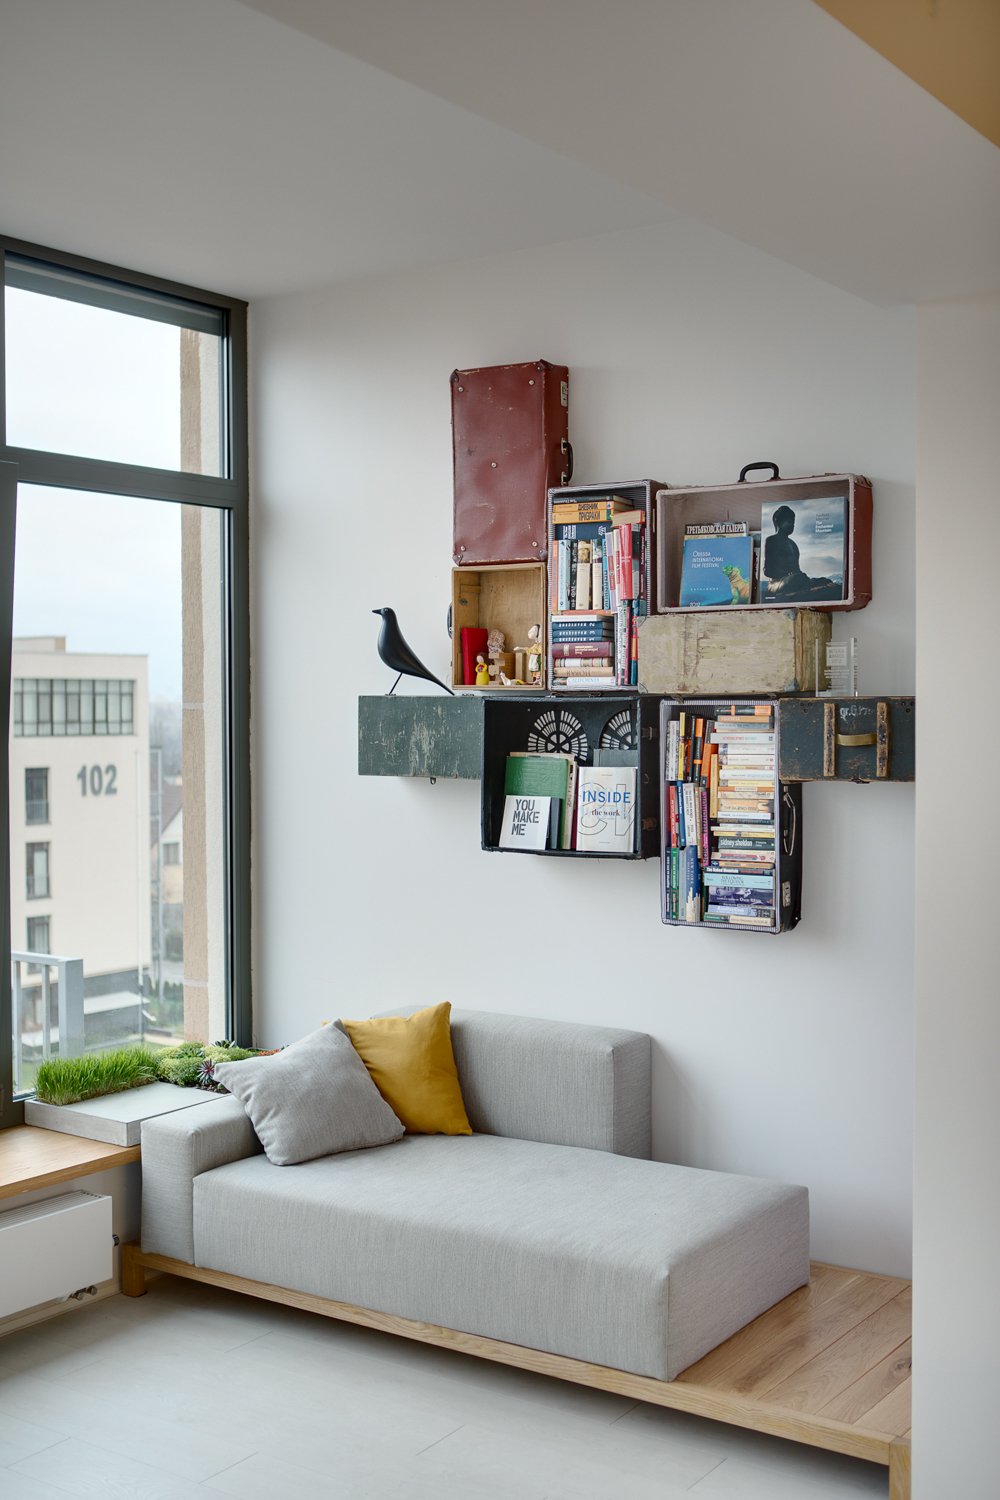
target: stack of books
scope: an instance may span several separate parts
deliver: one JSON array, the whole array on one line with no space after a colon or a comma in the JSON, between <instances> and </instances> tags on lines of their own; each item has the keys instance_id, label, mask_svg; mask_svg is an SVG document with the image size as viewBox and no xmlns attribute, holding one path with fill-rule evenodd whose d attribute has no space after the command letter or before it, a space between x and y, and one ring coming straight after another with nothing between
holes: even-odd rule
<instances>
[{"instance_id":1,"label":"stack of books","mask_svg":"<svg viewBox=\"0 0 1000 1500\"><path fill-rule=\"evenodd\" d=\"M550 564L553 685L578 688L636 686L638 680L637 620L648 612L645 510L634 509L632 500L610 494L604 497L553 502Z\"/></svg>"},{"instance_id":2,"label":"stack of books","mask_svg":"<svg viewBox=\"0 0 1000 1500\"><path fill-rule=\"evenodd\" d=\"M512 752L506 760L504 812L498 847L535 852L554 849L607 854L630 854L635 851L637 767L612 765L590 766L579 764L571 754L559 752Z\"/></svg>"},{"instance_id":3,"label":"stack of books","mask_svg":"<svg viewBox=\"0 0 1000 1500\"><path fill-rule=\"evenodd\" d=\"M681 711L669 724L665 749L666 915L672 921L775 929L776 920L775 893L776 863L776 762L773 706L766 704L732 704L706 716Z\"/></svg>"}]
</instances>

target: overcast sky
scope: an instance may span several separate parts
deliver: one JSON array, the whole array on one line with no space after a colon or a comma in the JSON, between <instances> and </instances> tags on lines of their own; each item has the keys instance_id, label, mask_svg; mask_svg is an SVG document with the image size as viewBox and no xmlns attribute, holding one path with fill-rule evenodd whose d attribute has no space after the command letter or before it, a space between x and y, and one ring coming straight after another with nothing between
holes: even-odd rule
<instances>
[{"instance_id":1,"label":"overcast sky","mask_svg":"<svg viewBox=\"0 0 1000 1500\"><path fill-rule=\"evenodd\" d=\"M68 650L148 654L151 695L181 700L181 580L180 505L21 485L18 500L14 617L14 635L65 635ZM178 467L180 439L179 394L179 328L11 288L6 289L7 435L11 444L160 467Z\"/></svg>"}]
</instances>

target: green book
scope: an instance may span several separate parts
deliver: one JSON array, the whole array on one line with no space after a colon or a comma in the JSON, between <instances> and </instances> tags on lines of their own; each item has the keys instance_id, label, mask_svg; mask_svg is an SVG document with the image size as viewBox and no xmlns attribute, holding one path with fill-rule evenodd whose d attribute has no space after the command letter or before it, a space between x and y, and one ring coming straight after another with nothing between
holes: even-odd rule
<instances>
[{"instance_id":1,"label":"green book","mask_svg":"<svg viewBox=\"0 0 1000 1500\"><path fill-rule=\"evenodd\" d=\"M567 808L571 806L567 795L572 763L570 756L556 753L515 753L507 756L504 789L505 795L532 796L547 796L559 799L561 805L559 847L568 849L570 828L567 823Z\"/></svg>"}]
</instances>

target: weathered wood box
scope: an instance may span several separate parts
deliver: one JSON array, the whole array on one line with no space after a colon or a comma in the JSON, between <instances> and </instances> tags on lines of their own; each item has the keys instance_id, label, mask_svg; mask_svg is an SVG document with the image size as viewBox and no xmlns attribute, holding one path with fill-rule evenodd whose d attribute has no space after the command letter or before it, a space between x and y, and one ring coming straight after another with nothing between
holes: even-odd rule
<instances>
[{"instance_id":1,"label":"weathered wood box","mask_svg":"<svg viewBox=\"0 0 1000 1500\"><path fill-rule=\"evenodd\" d=\"M651 694L749 693L779 694L817 691L817 668L822 675L826 647L831 635L830 614L814 610L767 610L759 612L746 610L686 611L651 616L640 623L638 634L638 673L640 689Z\"/></svg>"}]
</instances>

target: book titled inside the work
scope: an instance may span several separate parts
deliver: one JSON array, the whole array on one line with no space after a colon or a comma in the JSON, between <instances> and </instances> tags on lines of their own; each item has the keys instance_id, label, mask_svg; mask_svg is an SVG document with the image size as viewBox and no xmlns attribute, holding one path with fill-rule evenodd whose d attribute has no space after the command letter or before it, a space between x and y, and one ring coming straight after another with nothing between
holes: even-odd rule
<instances>
[{"instance_id":1,"label":"book titled inside the work","mask_svg":"<svg viewBox=\"0 0 1000 1500\"><path fill-rule=\"evenodd\" d=\"M577 795L577 832L576 847L578 851L627 854L635 851L635 806L637 771L635 767L621 766L581 766L578 770Z\"/></svg>"}]
</instances>

